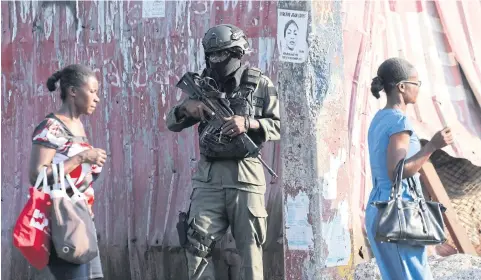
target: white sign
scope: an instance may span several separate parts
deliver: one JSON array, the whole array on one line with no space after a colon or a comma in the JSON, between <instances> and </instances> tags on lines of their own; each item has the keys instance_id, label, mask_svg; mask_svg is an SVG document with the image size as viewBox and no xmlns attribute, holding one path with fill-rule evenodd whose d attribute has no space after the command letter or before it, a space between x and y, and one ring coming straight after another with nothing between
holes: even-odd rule
<instances>
[{"instance_id":1,"label":"white sign","mask_svg":"<svg viewBox=\"0 0 481 280\"><path fill-rule=\"evenodd\" d=\"M277 39L278 47L280 56L279 60L285 62L302 63L305 61L308 49L307 46L307 34L308 12L304 11L278 9Z\"/></svg>"},{"instance_id":2,"label":"white sign","mask_svg":"<svg viewBox=\"0 0 481 280\"><path fill-rule=\"evenodd\" d=\"M285 211L286 217L286 237L288 244L288 248L291 250L309 250L313 248L313 234L312 225L308 222L309 210L309 199L306 193L300 192L297 196L293 198L290 196L287 197L287 202Z\"/></svg>"},{"instance_id":3,"label":"white sign","mask_svg":"<svg viewBox=\"0 0 481 280\"><path fill-rule=\"evenodd\" d=\"M156 1L150 0L146 0L142 1L142 18L154 18L165 17L165 0Z\"/></svg>"}]
</instances>

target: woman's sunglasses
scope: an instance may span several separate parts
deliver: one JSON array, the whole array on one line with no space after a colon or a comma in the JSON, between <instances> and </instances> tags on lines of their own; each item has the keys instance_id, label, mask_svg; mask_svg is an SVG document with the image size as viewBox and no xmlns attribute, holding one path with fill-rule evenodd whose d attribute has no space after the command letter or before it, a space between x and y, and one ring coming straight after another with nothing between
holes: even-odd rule
<instances>
[{"instance_id":1,"label":"woman's sunglasses","mask_svg":"<svg viewBox=\"0 0 481 280\"><path fill-rule=\"evenodd\" d=\"M412 84L418 86L419 88L422 84L422 82L420 81L416 82L412 81L401 81L397 83L396 86L402 83Z\"/></svg>"}]
</instances>

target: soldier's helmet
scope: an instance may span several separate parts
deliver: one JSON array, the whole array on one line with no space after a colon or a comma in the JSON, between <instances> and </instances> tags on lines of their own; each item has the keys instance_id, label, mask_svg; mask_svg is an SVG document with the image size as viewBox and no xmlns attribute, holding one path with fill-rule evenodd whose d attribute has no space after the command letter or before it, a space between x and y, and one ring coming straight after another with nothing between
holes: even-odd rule
<instances>
[{"instance_id":1,"label":"soldier's helmet","mask_svg":"<svg viewBox=\"0 0 481 280\"><path fill-rule=\"evenodd\" d=\"M245 54L249 49L249 44L246 36L244 32L239 28L233 25L229 24L221 24L210 28L205 34L202 42L205 54L207 54L237 47L242 51L242 54Z\"/></svg>"}]
</instances>

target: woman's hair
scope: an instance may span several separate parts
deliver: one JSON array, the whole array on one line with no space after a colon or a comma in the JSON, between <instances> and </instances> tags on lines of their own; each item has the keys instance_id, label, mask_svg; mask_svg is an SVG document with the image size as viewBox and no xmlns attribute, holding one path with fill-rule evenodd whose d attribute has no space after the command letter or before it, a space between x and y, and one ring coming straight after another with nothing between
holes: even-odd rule
<instances>
[{"instance_id":1,"label":"woman's hair","mask_svg":"<svg viewBox=\"0 0 481 280\"><path fill-rule=\"evenodd\" d=\"M286 24L284 30L284 36L285 38L288 27L292 24L294 24L298 30L299 28L297 24L294 20L289 20Z\"/></svg>"},{"instance_id":2,"label":"woman's hair","mask_svg":"<svg viewBox=\"0 0 481 280\"><path fill-rule=\"evenodd\" d=\"M46 83L48 90L52 92L57 89L56 83L60 80L61 96L62 101L65 101L67 94L67 90L71 87L80 87L86 82L88 78L95 75L91 69L86 66L79 64L73 64L67 66L61 70L54 73L49 77Z\"/></svg>"},{"instance_id":3,"label":"woman's hair","mask_svg":"<svg viewBox=\"0 0 481 280\"><path fill-rule=\"evenodd\" d=\"M389 58L382 63L379 67L377 72L377 76L372 80L371 87L371 91L374 97L380 98L379 92L384 89L387 95L393 90L400 81L407 80L411 74L414 69L415 69L413 65L406 60L401 58Z\"/></svg>"}]
</instances>

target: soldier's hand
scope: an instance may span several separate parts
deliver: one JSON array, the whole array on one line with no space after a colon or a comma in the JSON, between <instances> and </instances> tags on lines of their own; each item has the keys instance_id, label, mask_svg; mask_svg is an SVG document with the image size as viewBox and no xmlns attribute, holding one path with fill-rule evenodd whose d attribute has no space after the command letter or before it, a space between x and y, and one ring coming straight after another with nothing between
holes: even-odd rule
<instances>
[{"instance_id":1,"label":"soldier's hand","mask_svg":"<svg viewBox=\"0 0 481 280\"><path fill-rule=\"evenodd\" d=\"M231 137L234 137L238 135L247 131L245 124L245 117L236 115L234 116L229 118L225 118L226 122L223 126L222 129L222 134L224 134Z\"/></svg>"},{"instance_id":2,"label":"soldier's hand","mask_svg":"<svg viewBox=\"0 0 481 280\"><path fill-rule=\"evenodd\" d=\"M205 121L207 115L213 116L216 114L206 106L200 101L192 99L186 99L183 103L179 109L180 109L181 113L185 115L193 118L199 120Z\"/></svg>"}]
</instances>

